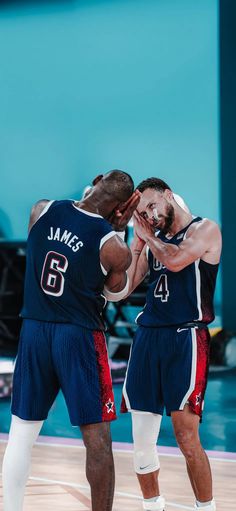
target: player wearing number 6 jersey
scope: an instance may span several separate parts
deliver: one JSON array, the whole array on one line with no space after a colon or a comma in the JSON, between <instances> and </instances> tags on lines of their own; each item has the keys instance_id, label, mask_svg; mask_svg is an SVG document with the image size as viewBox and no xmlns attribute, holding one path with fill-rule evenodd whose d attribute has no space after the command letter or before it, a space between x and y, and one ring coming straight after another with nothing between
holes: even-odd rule
<instances>
[{"instance_id":1,"label":"player wearing number 6 jersey","mask_svg":"<svg viewBox=\"0 0 236 511\"><path fill-rule=\"evenodd\" d=\"M207 380L210 336L206 325L214 319L213 296L221 249L221 236L218 226L212 221L193 216L178 205L169 186L163 180L151 178L142 182L138 187L142 195L137 210L134 214L135 237L131 248L133 256L132 264L129 270L129 293L143 280L149 270L150 275L145 307L136 320L139 326L134 339L124 389L124 399L123 406L129 409L132 414L134 445L134 464L144 498L143 505L145 510L164 511L164 498L160 496L158 483L159 463L156 451L156 443L164 407L171 417L177 442L185 457L188 473L196 499L196 508L203 511L215 511L215 503L212 496L211 473L207 457L201 446L198 433L199 421L201 417Z\"/></svg>"},{"instance_id":2,"label":"player wearing number 6 jersey","mask_svg":"<svg viewBox=\"0 0 236 511\"><path fill-rule=\"evenodd\" d=\"M22 312L23 321L13 383L12 421L8 444L4 458L3 467L4 511L22 511L24 488L29 472L31 448L36 439L59 390L63 391L72 425L80 427L87 451L86 474L91 487L92 511L111 511L114 488L114 473L109 424L116 417L110 373L107 356L102 311L107 299L117 300L126 294L128 283L126 271L131 261L130 250L116 232L124 229L139 201L140 191L133 192L133 181L129 175L120 171L112 171L95 179L90 193L79 202L69 201L41 201L34 206L31 213L28 238L24 301Z\"/></svg>"}]
</instances>

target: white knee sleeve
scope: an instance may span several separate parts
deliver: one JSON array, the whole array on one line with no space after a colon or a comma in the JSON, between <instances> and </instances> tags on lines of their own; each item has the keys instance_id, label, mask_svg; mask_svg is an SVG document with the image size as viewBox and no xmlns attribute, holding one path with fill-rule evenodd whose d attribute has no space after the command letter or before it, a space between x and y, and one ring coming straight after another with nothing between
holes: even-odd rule
<instances>
[{"instance_id":1,"label":"white knee sleeve","mask_svg":"<svg viewBox=\"0 0 236 511\"><path fill-rule=\"evenodd\" d=\"M211 503L206 506L198 506L196 503L194 509L200 511L216 511L216 506L215 501L216 500L212 499Z\"/></svg>"},{"instance_id":2,"label":"white knee sleeve","mask_svg":"<svg viewBox=\"0 0 236 511\"><path fill-rule=\"evenodd\" d=\"M160 467L156 444L158 438L162 416L157 414L135 411L131 410L132 420L132 425L134 448L134 468L136 473L141 474L146 474L158 470Z\"/></svg>"},{"instance_id":3,"label":"white knee sleeve","mask_svg":"<svg viewBox=\"0 0 236 511\"><path fill-rule=\"evenodd\" d=\"M11 425L8 444L4 455L2 471L3 487L3 495L4 511L22 511L25 485L28 478L30 467L32 447L36 440L43 423L43 421L32 422L23 420L13 415Z\"/></svg>"}]
</instances>

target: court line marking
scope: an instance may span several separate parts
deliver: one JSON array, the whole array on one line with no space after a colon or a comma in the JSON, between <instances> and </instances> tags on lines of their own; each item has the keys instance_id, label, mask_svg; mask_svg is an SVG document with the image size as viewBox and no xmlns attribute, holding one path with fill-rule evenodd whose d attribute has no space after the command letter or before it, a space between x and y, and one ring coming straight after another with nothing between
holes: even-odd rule
<instances>
[{"instance_id":1,"label":"court line marking","mask_svg":"<svg viewBox=\"0 0 236 511\"><path fill-rule=\"evenodd\" d=\"M56 443L38 441L33 445L35 446L54 447L58 448L59 447L70 449L75 448L80 449L84 449L86 448L82 445L75 445ZM212 461L216 461L230 463L236 463L236 459L232 459L215 457L207 452L208 458ZM158 456L164 456L174 458L183 458L185 457L181 454L175 453L168 453L158 452ZM113 452L120 453L129 454L133 454L131 453L134 451L125 449L119 448L114 448L113 446ZM9 439L1 439L0 437L0 443L7 443ZM226 451L221 451L224 452Z\"/></svg>"},{"instance_id":2,"label":"court line marking","mask_svg":"<svg viewBox=\"0 0 236 511\"><path fill-rule=\"evenodd\" d=\"M90 505L91 503L90 499L81 492L78 488L74 488L70 487L67 485L60 485L67 493L71 495L77 500L88 508L90 509ZM55 493L54 494L55 496Z\"/></svg>"},{"instance_id":3,"label":"court line marking","mask_svg":"<svg viewBox=\"0 0 236 511\"><path fill-rule=\"evenodd\" d=\"M71 487L72 488L76 488L88 490L90 493L90 487L86 485L82 485L80 484L67 482L58 480L54 480L46 478L43 478L31 476L30 475L29 480L38 482L36 481L44 482L52 484L59 484L65 486ZM114 493L115 496L126 497L136 500L142 500L141 496L126 492L122 492L116 491ZM182 504L178 504L173 502L167 501L166 500L166 504L173 507L180 509L184 509L192 511L193 508ZM0 476L2 476L1 472Z\"/></svg>"},{"instance_id":4,"label":"court line marking","mask_svg":"<svg viewBox=\"0 0 236 511\"><path fill-rule=\"evenodd\" d=\"M88 490L90 493L90 487L86 485L82 485L80 484L50 479L46 478L34 477L32 476L28 478L33 481L37 481L46 482L52 484L58 484L71 487L74 488L78 488ZM138 495L126 492L115 491L114 493L116 496L125 497L136 500L142 500L142 497ZM192 511L193 508L185 505L174 503L175 502L166 501L166 504L173 507L180 509L183 509Z\"/></svg>"}]
</instances>

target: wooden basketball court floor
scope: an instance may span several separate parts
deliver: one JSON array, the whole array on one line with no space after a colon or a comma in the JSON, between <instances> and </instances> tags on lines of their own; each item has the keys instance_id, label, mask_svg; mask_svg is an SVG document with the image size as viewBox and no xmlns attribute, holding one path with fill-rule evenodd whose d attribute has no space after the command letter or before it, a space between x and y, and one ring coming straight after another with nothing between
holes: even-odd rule
<instances>
[{"instance_id":1,"label":"wooden basketball court floor","mask_svg":"<svg viewBox=\"0 0 236 511\"><path fill-rule=\"evenodd\" d=\"M85 474L85 450L80 440L41 436L33 449L31 476L27 486L24 504L24 511L87 511L91 508L89 487ZM181 511L193 509L194 500L189 482L186 473L184 460L177 448L159 447L161 466L160 480L162 492L167 500L166 511ZM142 511L140 492L133 469L132 460L132 444L113 444L116 473L115 497L112 511ZM214 483L214 493L217 503L217 510L235 511L236 490L236 454L210 451L210 459ZM2 434L0 440L0 463L6 446L7 435ZM2 486L0 483L0 509L3 509L2 498Z\"/></svg>"}]
</instances>

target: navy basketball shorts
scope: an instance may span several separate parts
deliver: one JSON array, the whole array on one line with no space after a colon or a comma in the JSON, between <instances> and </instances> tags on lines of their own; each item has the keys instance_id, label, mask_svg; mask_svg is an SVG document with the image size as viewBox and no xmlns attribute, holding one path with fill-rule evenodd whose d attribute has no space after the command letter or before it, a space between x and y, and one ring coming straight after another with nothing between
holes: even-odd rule
<instances>
[{"instance_id":1,"label":"navy basketball shorts","mask_svg":"<svg viewBox=\"0 0 236 511\"><path fill-rule=\"evenodd\" d=\"M55 323L24 319L22 327L13 380L12 414L26 420L39 421L46 419L49 411L60 389L62 390L67 406L71 422L73 426L97 423L114 420L116 416L113 391L104 333L100 331L94 331L75 325L67 323Z\"/></svg>"},{"instance_id":2,"label":"navy basketball shorts","mask_svg":"<svg viewBox=\"0 0 236 511\"><path fill-rule=\"evenodd\" d=\"M139 327L135 335L131 351L123 392L121 411L134 410L144 411L162 415L165 407L168 416L175 411L182 410L187 402L193 412L201 417L204 403L204 396L206 388L209 363L209 356L210 336L207 328L187 328L183 327L155 328Z\"/></svg>"}]
</instances>

